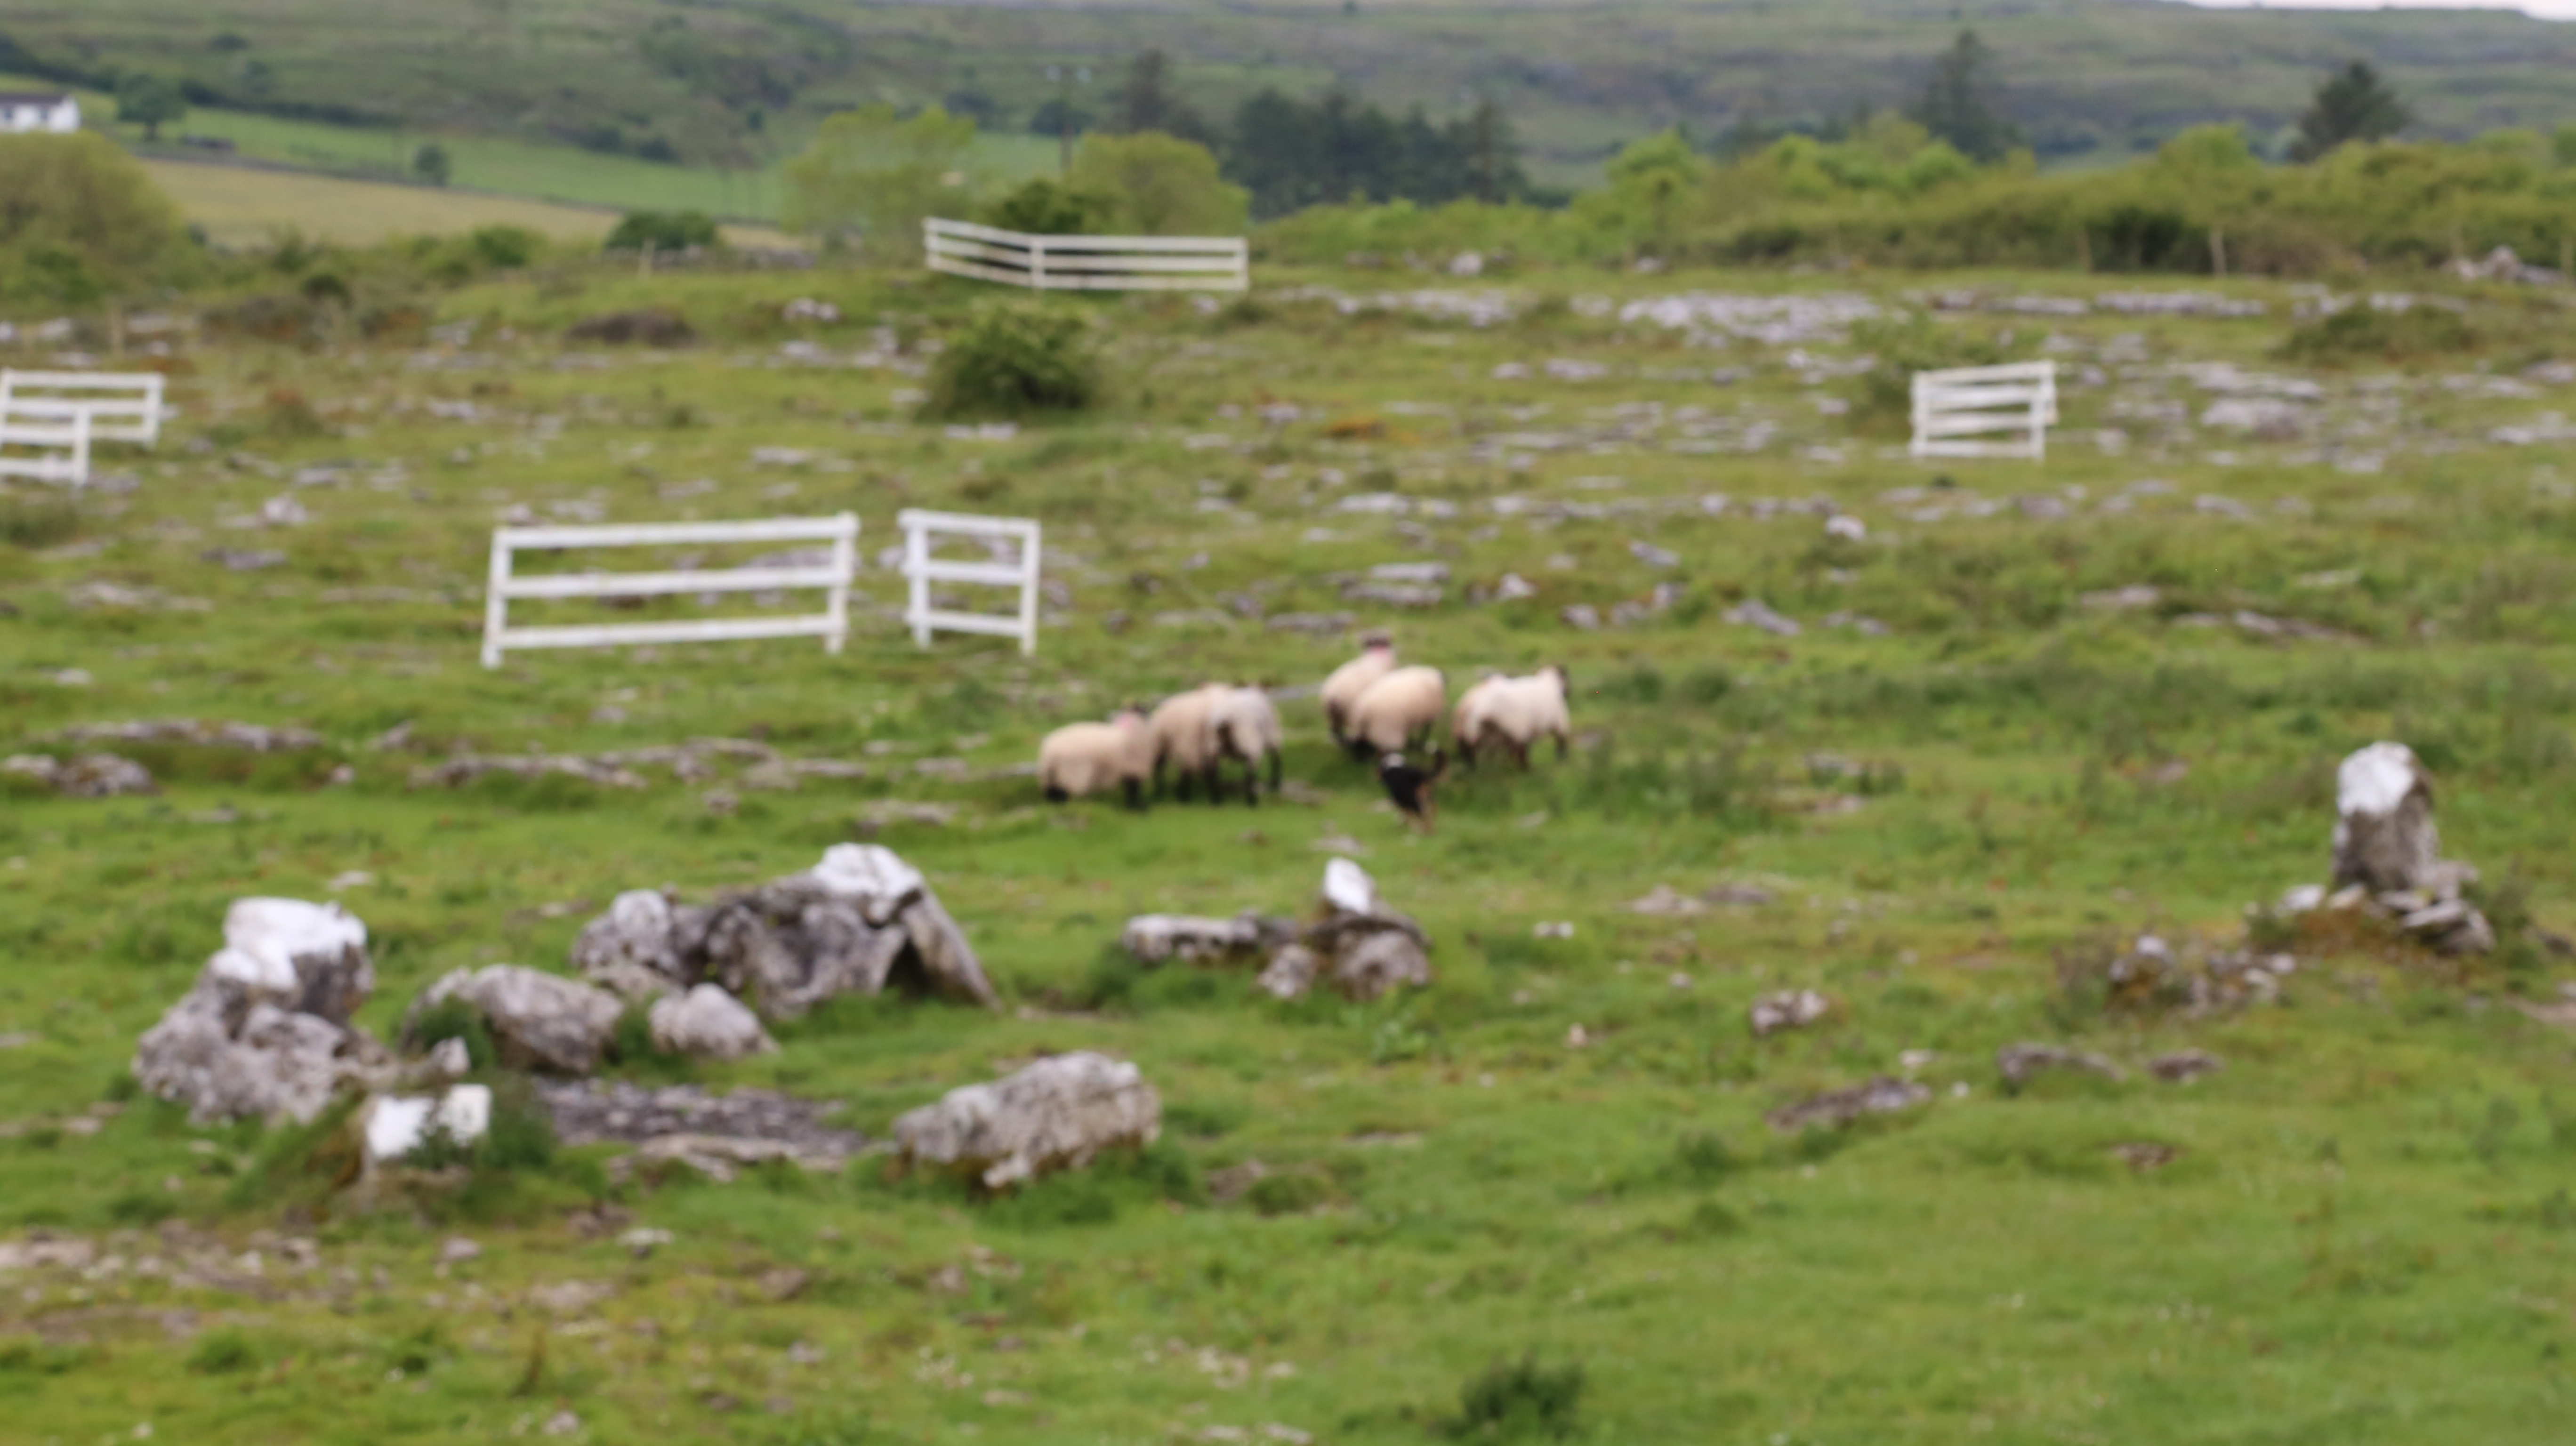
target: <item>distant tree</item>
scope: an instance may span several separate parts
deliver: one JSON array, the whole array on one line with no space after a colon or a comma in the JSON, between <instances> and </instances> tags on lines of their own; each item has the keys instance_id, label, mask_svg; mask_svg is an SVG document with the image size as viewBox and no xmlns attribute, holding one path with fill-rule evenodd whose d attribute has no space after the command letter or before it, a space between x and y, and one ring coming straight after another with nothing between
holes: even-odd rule
<instances>
[{"instance_id":1,"label":"distant tree","mask_svg":"<svg viewBox=\"0 0 2576 1446\"><path fill-rule=\"evenodd\" d=\"M1923 93L1907 114L1941 140L1975 161L1990 163L2001 159L2024 140L2020 129L2002 107L1999 83L1992 76L1993 55L1972 30L1962 30L1953 46L1939 58Z\"/></svg>"},{"instance_id":2,"label":"distant tree","mask_svg":"<svg viewBox=\"0 0 2576 1446\"><path fill-rule=\"evenodd\" d=\"M704 212L689 210L669 212L641 210L628 213L606 239L605 249L612 251L639 251L649 246L659 252L680 252L695 248L712 248L720 243L718 223Z\"/></svg>"},{"instance_id":3,"label":"distant tree","mask_svg":"<svg viewBox=\"0 0 2576 1446\"><path fill-rule=\"evenodd\" d=\"M891 105L882 103L826 118L806 151L785 167L786 198L782 218L788 228L856 244L878 259L907 259L919 256L921 220L935 213L963 214L973 198L964 158L978 131L974 122L931 105L910 118L898 118Z\"/></svg>"},{"instance_id":4,"label":"distant tree","mask_svg":"<svg viewBox=\"0 0 2576 1446\"><path fill-rule=\"evenodd\" d=\"M1514 131L1500 108L1488 102L1469 115L1435 126L1417 107L1398 122L1374 105L1358 103L1338 90L1304 103L1269 88L1247 99L1237 111L1225 174L1249 190L1256 215L1275 216L1314 204L1405 199L1434 204L1469 197L1501 202L1531 195Z\"/></svg>"},{"instance_id":5,"label":"distant tree","mask_svg":"<svg viewBox=\"0 0 2576 1446\"><path fill-rule=\"evenodd\" d=\"M445 187L452 178L452 159L442 144L431 142L419 147L413 158L412 169L418 177L434 186Z\"/></svg>"},{"instance_id":6,"label":"distant tree","mask_svg":"<svg viewBox=\"0 0 2576 1446\"><path fill-rule=\"evenodd\" d=\"M1205 142L1211 134L1203 117L1170 89L1170 59L1161 49L1148 49L1135 58L1117 95L1112 128L1125 133L1159 132L1187 140Z\"/></svg>"},{"instance_id":7,"label":"distant tree","mask_svg":"<svg viewBox=\"0 0 2576 1446\"><path fill-rule=\"evenodd\" d=\"M1118 198L1058 182L1052 178L1040 177L1029 180L988 209L985 219L993 226L1026 234L1047 235L1071 235L1102 232L1118 211Z\"/></svg>"},{"instance_id":8,"label":"distant tree","mask_svg":"<svg viewBox=\"0 0 2576 1446\"><path fill-rule=\"evenodd\" d=\"M1053 138L1068 133L1080 134L1092 128L1096 118L1090 111L1059 97L1049 97L1032 111L1028 125L1029 133Z\"/></svg>"},{"instance_id":9,"label":"distant tree","mask_svg":"<svg viewBox=\"0 0 2576 1446\"><path fill-rule=\"evenodd\" d=\"M81 304L164 280L187 252L179 213L137 161L105 136L86 133L68 137L0 136L0 235L0 299L29 298L52 304Z\"/></svg>"},{"instance_id":10,"label":"distant tree","mask_svg":"<svg viewBox=\"0 0 2576 1446\"><path fill-rule=\"evenodd\" d=\"M1531 189L1521 163L1518 141L1508 118L1494 101L1486 99L1466 121L1453 128L1455 147L1465 168L1466 177L1472 184L1470 194L1491 205L1523 196Z\"/></svg>"},{"instance_id":11,"label":"distant tree","mask_svg":"<svg viewBox=\"0 0 2576 1446\"><path fill-rule=\"evenodd\" d=\"M1162 133L1148 132L1121 136L1095 135L1085 138L1077 152L1070 179L1075 189L1114 199L1113 225L1145 235L1233 235L1242 233L1249 215L1247 191L1222 179L1216 157L1203 146Z\"/></svg>"},{"instance_id":12,"label":"distant tree","mask_svg":"<svg viewBox=\"0 0 2576 1446\"><path fill-rule=\"evenodd\" d=\"M178 122L188 111L186 101L176 86L161 77L137 72L124 77L117 87L118 117L122 121L143 125L147 141L158 141L161 124Z\"/></svg>"},{"instance_id":13,"label":"distant tree","mask_svg":"<svg viewBox=\"0 0 2576 1446\"><path fill-rule=\"evenodd\" d=\"M2303 163L2316 161L2347 142L2381 140L2402 130L2413 121L2412 113L2397 93L2365 62L2356 60L2321 82L2299 124L2299 136L2291 150L2292 159Z\"/></svg>"}]
</instances>

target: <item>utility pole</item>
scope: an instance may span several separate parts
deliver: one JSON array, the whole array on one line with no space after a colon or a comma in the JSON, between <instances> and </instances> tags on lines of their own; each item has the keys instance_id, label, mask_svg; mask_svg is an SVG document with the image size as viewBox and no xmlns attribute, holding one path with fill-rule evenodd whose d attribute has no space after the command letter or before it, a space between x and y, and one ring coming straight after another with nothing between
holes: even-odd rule
<instances>
[{"instance_id":1,"label":"utility pole","mask_svg":"<svg viewBox=\"0 0 2576 1446\"><path fill-rule=\"evenodd\" d=\"M1060 178L1069 180L1074 140L1073 88L1077 81L1086 86L1091 78L1088 67L1067 68L1059 65L1049 65L1047 69L1047 77L1060 83L1059 104Z\"/></svg>"}]
</instances>

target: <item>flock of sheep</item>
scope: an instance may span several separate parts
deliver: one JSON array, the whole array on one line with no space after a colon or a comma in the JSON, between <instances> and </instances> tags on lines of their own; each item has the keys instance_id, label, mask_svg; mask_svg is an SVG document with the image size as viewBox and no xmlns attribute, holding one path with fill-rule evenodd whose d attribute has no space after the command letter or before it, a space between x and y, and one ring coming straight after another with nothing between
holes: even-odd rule
<instances>
[{"instance_id":1,"label":"flock of sheep","mask_svg":"<svg viewBox=\"0 0 2576 1446\"><path fill-rule=\"evenodd\" d=\"M1451 742L1468 765L1499 748L1527 767L1532 746L1552 736L1562 759L1571 735L1566 671L1553 664L1520 678L1488 672L1449 707L1445 674L1435 667L1400 664L1390 639L1371 633L1357 657L1333 671L1319 690L1324 719L1336 744L1362 764L1374 760L1377 777L1408 820L1429 829L1437 817L1432 797L1449 759L1435 744L1428 769L1406 758L1404 750L1434 744L1444 713L1449 718ZM1274 796L1281 790L1283 727L1271 697L1258 686L1212 683L1171 697L1150 711L1133 704L1104 723L1080 722L1057 729L1041 743L1037 771L1047 799L1057 802L1118 788L1130 808L1144 808L1148 785L1159 798L1169 769L1177 797L1186 802L1199 786L1212 804L1225 798L1224 767L1241 764L1243 800L1257 806L1264 762Z\"/></svg>"}]
</instances>

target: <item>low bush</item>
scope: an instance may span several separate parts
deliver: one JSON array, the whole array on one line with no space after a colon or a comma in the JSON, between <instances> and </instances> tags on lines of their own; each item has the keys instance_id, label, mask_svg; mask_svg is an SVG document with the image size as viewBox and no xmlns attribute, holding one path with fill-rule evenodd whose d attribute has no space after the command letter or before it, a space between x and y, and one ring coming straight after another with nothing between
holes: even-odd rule
<instances>
[{"instance_id":1,"label":"low bush","mask_svg":"<svg viewBox=\"0 0 2576 1446\"><path fill-rule=\"evenodd\" d=\"M680 252L694 248L707 249L720 245L719 224L706 213L693 210L669 211L639 210L628 213L607 237L603 248L610 251L637 251Z\"/></svg>"},{"instance_id":2,"label":"low bush","mask_svg":"<svg viewBox=\"0 0 2576 1446\"><path fill-rule=\"evenodd\" d=\"M2332 315L2298 326L2279 347L2277 354L2284 360L2315 366L2339 366L2374 360L2394 362L2466 351L2477 345L2477 334L2459 314L2444 308L2420 305L2394 311L2373 305L2353 305Z\"/></svg>"},{"instance_id":3,"label":"low bush","mask_svg":"<svg viewBox=\"0 0 2576 1446\"><path fill-rule=\"evenodd\" d=\"M78 510L68 501L42 500L30 501L13 498L0 505L0 540L20 548L37 549L55 546L72 539L79 532Z\"/></svg>"},{"instance_id":4,"label":"low bush","mask_svg":"<svg viewBox=\"0 0 2576 1446\"><path fill-rule=\"evenodd\" d=\"M1081 314L1048 304L1006 303L981 304L941 354L930 378L929 396L920 413L927 420L1016 419L1084 411L1098 404L1101 394L1100 366L1090 324Z\"/></svg>"},{"instance_id":5,"label":"low bush","mask_svg":"<svg viewBox=\"0 0 2576 1446\"><path fill-rule=\"evenodd\" d=\"M1568 1439L1575 1433L1586 1374L1578 1363L1551 1369L1541 1365L1533 1354L1516 1361L1497 1361L1469 1381L1461 1391L1461 1414L1451 1435L1497 1440Z\"/></svg>"}]
</instances>

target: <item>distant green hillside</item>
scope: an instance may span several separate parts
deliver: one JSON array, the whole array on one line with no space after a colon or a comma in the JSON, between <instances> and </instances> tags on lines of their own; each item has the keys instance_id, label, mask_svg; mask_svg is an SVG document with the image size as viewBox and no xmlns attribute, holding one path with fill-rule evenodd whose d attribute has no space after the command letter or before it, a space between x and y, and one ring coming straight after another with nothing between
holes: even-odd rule
<instances>
[{"instance_id":1,"label":"distant green hillside","mask_svg":"<svg viewBox=\"0 0 2576 1446\"><path fill-rule=\"evenodd\" d=\"M2353 13L2209 11L2151 0L1796 0L1646 0L1640 4L1153 0L1114 4L904 4L811 0L84 0L0 17L0 68L97 82L134 67L182 78L204 102L340 123L566 144L630 158L674 157L701 168L760 169L797 144L819 115L865 100L981 108L989 126L1018 130L1059 88L1045 68L1090 69L1073 102L1102 111L1125 59L1151 45L1173 53L1190 96L1219 117L1264 84L1304 93L1338 83L1371 100L1448 115L1479 93L1499 99L1517 120L1542 180L1579 181L1620 140L1679 122L1707 134L1737 123L1812 120L1904 100L1960 23L1975 25L2000 55L2016 113L2045 158L2062 163L2129 152L2192 122L2240 118L2267 137L2292 119L2321 70L2357 55L2377 62L2414 101L2426 133L2447 135L2576 119L2576 27L2492 12Z\"/></svg>"}]
</instances>

